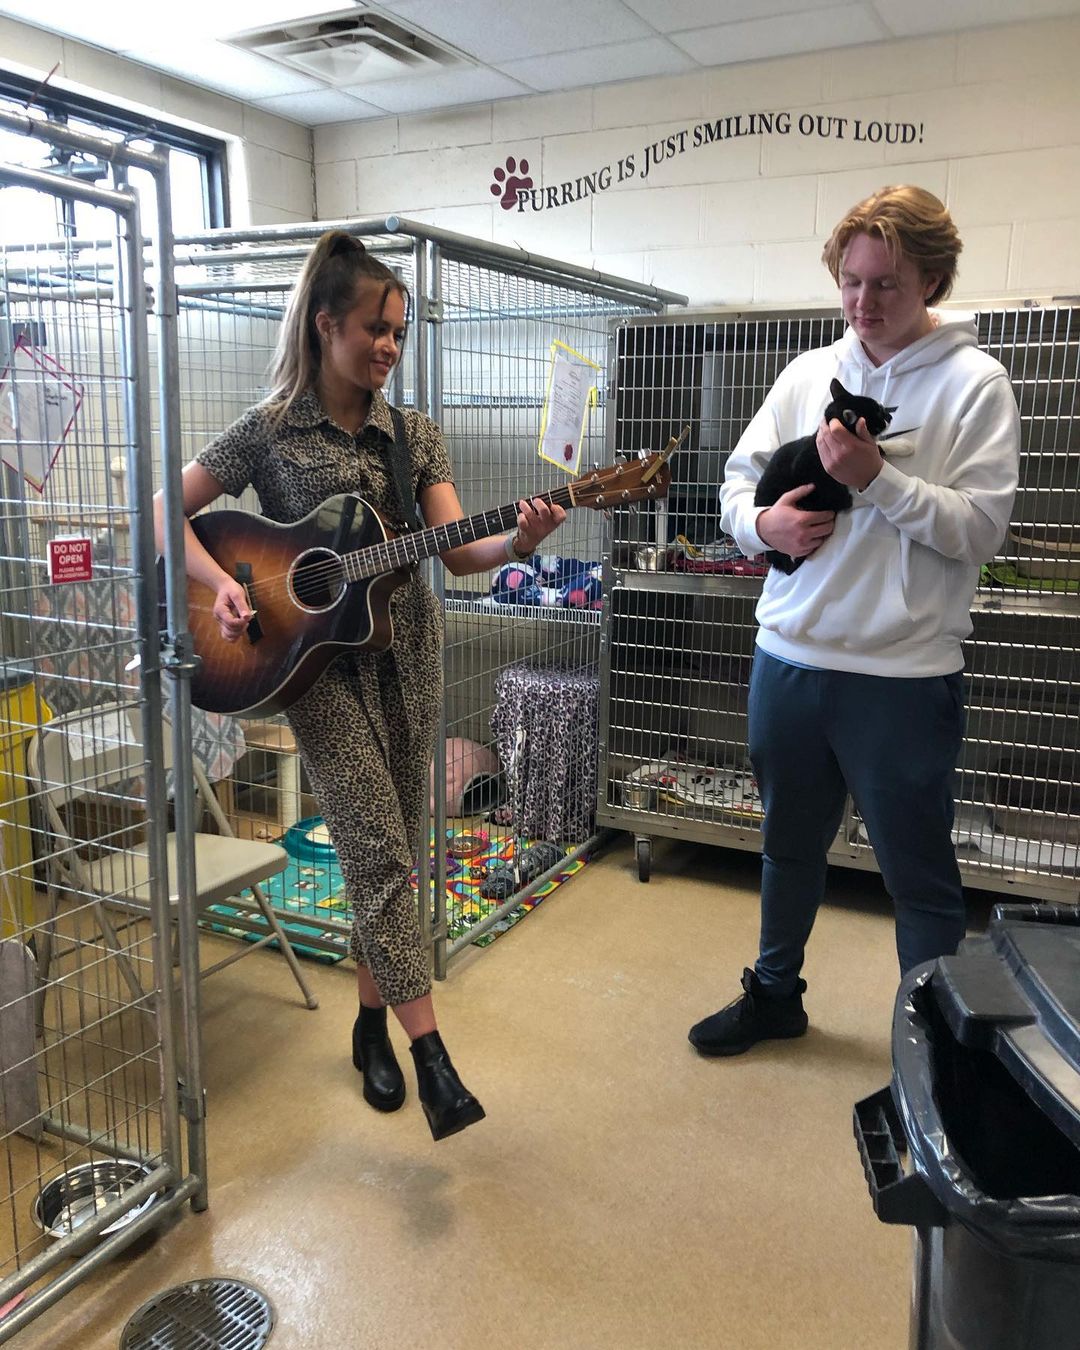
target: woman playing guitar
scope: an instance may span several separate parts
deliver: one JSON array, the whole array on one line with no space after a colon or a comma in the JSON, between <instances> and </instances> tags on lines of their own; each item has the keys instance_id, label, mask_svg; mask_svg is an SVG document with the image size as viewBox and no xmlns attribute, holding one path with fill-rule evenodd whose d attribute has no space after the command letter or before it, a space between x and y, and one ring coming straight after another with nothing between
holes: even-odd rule
<instances>
[{"instance_id":1,"label":"woman playing guitar","mask_svg":"<svg viewBox=\"0 0 1080 1350\"><path fill-rule=\"evenodd\" d=\"M386 1031L388 1005L410 1039L421 1103L435 1140L482 1120L485 1110L461 1082L441 1041L432 1004L430 975L410 883L441 700L442 613L433 593L414 567L404 580L396 573L392 598L393 647L382 651L358 650L335 656L286 712L342 869L353 914L351 953L356 962L360 1008L353 1030L353 1062L363 1076L363 1096L378 1111L395 1111L405 1100L405 1082ZM221 495L255 487L264 516L283 525L297 522L338 494L359 494L397 535L411 529L414 504L419 503L426 526L445 526L463 518L442 433L431 420L414 411L394 413L381 391L401 354L409 296L399 279L346 232L330 231L317 242L289 298L272 373L272 393L207 445L183 471L183 512L190 517ZM259 634L260 591L240 565L227 572L185 522L186 567L195 589L203 588L220 636L246 652ZM528 558L566 516L560 505L540 498L519 502L516 533L475 539L439 554L454 575L495 569L509 558ZM404 502L397 484L408 481L410 498Z\"/></svg>"}]
</instances>

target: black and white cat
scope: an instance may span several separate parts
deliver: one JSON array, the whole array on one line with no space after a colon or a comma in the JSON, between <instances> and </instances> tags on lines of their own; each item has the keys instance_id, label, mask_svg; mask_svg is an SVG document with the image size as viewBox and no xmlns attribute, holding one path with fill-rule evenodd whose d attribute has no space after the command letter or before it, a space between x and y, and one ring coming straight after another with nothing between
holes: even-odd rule
<instances>
[{"instance_id":1,"label":"black and white cat","mask_svg":"<svg viewBox=\"0 0 1080 1350\"><path fill-rule=\"evenodd\" d=\"M830 476L822 464L816 447L817 431L779 446L770 458L755 491L754 501L756 506L772 506L785 492L811 482L815 489L796 502L799 509L809 511L845 511L853 505L850 489ZM884 407L872 398L850 394L838 380L832 379L830 386L831 400L824 412L824 421L839 420L854 434L859 419L864 418L870 434L877 437L889 426L895 407ZM790 575L804 561L770 548L765 555L771 565Z\"/></svg>"}]
</instances>

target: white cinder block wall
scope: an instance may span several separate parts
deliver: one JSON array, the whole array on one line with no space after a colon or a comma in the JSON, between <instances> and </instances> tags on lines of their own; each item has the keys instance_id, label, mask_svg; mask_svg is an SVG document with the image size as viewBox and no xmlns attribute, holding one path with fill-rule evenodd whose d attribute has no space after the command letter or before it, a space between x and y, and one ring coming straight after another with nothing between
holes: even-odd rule
<instances>
[{"instance_id":1,"label":"white cinder block wall","mask_svg":"<svg viewBox=\"0 0 1080 1350\"><path fill-rule=\"evenodd\" d=\"M394 213L684 292L694 305L835 302L835 288L820 262L821 245L841 212L879 185L910 180L927 187L947 201L966 241L954 299L1043 298L1080 293L1080 19L1019 24L714 69L694 76L648 80L486 104L444 113L332 125L315 130L316 213L321 220ZM735 116L789 112L790 131L725 137L696 147L693 129ZM534 187L543 190L544 210L503 209L491 186L509 177L507 160L526 161ZM646 147L669 137L685 148L641 176ZM593 193L576 179L608 169L612 185ZM547 207L548 189L579 199ZM632 156L635 170L619 180L619 163ZM886 144L889 133L910 142Z\"/></svg>"},{"instance_id":2,"label":"white cinder block wall","mask_svg":"<svg viewBox=\"0 0 1080 1350\"><path fill-rule=\"evenodd\" d=\"M168 119L224 138L229 144L229 186L233 226L309 222L313 219L312 132L307 128L93 47L0 16L0 66L41 79L59 62L54 82L91 96L145 112L164 115Z\"/></svg>"},{"instance_id":3,"label":"white cinder block wall","mask_svg":"<svg viewBox=\"0 0 1080 1350\"><path fill-rule=\"evenodd\" d=\"M0 63L39 77L60 61L58 76L87 92L153 110L229 138L233 224L265 224L396 213L685 292L694 304L782 304L835 301L834 289L819 260L823 238L844 208L884 182L916 181L944 196L961 228L966 244L955 299L1045 298L1080 294L1080 19L1049 20L712 69L695 76L647 80L478 105L441 113L305 128L98 50L0 17ZM695 147L693 129L760 112L791 114L790 131L723 137ZM509 159L525 162L546 209L504 210L500 203ZM683 150L640 177L646 146L682 134ZM909 144L870 140L871 124L914 128ZM546 193L566 183L580 199L549 208ZM588 196L584 178L610 171L612 186ZM635 170L619 180L619 163L632 156Z\"/></svg>"}]
</instances>

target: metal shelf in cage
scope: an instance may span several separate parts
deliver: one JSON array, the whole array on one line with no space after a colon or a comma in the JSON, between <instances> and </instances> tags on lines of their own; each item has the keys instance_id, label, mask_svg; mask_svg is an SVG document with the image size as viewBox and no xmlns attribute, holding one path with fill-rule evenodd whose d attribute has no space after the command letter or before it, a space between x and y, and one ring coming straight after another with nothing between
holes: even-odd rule
<instances>
[{"instance_id":1,"label":"metal shelf in cage","mask_svg":"<svg viewBox=\"0 0 1080 1350\"><path fill-rule=\"evenodd\" d=\"M519 619L594 627L600 624L601 619L600 610L557 606L503 604L488 598L472 599L460 599L448 597L443 601L446 614L467 615L486 620Z\"/></svg>"}]
</instances>

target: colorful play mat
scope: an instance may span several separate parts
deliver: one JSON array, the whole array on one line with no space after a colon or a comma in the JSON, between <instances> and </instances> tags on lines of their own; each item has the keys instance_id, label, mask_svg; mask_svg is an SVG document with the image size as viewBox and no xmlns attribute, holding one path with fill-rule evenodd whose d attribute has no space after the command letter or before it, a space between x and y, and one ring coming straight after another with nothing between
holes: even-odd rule
<instances>
[{"instance_id":1,"label":"colorful play mat","mask_svg":"<svg viewBox=\"0 0 1080 1350\"><path fill-rule=\"evenodd\" d=\"M342 873L322 817L310 817L292 826L281 841L290 856L286 869L262 882L262 888L297 953L326 962L336 962L348 955L348 935L313 926L310 920L333 921L347 926L351 921ZM528 878L530 865L545 871L566 849L536 840L516 840L507 830L486 824L482 827L446 830L445 861L449 942L454 943L500 905L514 889L512 881L515 857ZM519 921L555 889L584 867L586 859L572 860L473 942L484 947ZM229 925L227 919L241 912L224 902L210 907L208 912L226 921L212 923L213 930L256 942L266 931L257 915L260 933L250 933ZM314 936L331 941L336 949L333 953L305 945L304 938ZM434 872L435 841L433 836L428 860ZM413 870L412 885L417 890L417 872Z\"/></svg>"}]
</instances>

